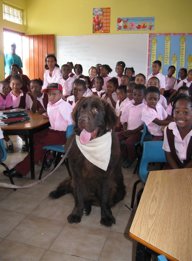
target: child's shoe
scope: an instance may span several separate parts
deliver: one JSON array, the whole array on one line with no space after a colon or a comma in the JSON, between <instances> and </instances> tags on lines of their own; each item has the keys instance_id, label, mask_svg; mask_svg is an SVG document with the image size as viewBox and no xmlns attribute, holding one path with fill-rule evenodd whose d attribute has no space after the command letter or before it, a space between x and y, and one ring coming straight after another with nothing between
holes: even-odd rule
<instances>
[{"instance_id":1,"label":"child's shoe","mask_svg":"<svg viewBox=\"0 0 192 261\"><path fill-rule=\"evenodd\" d=\"M3 174L8 177L24 178L23 177L23 175L21 173L17 172L15 168L11 168L13 169L3 171Z\"/></svg>"}]
</instances>

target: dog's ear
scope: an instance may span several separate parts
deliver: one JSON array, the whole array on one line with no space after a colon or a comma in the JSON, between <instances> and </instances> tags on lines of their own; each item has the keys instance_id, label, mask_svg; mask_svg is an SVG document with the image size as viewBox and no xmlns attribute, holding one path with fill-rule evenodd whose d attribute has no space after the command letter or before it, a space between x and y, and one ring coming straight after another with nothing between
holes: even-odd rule
<instances>
[{"instance_id":1,"label":"dog's ear","mask_svg":"<svg viewBox=\"0 0 192 261\"><path fill-rule=\"evenodd\" d=\"M82 105L82 103L84 100L84 98L81 99L81 100L77 102L74 108L72 113L72 117L74 124L74 130L77 131L78 127L78 119L79 115L78 113Z\"/></svg>"},{"instance_id":2,"label":"dog's ear","mask_svg":"<svg viewBox=\"0 0 192 261\"><path fill-rule=\"evenodd\" d=\"M113 129L116 126L117 118L115 111L109 103L103 100L102 101L104 105L105 111L105 118L106 128L109 130Z\"/></svg>"}]
</instances>

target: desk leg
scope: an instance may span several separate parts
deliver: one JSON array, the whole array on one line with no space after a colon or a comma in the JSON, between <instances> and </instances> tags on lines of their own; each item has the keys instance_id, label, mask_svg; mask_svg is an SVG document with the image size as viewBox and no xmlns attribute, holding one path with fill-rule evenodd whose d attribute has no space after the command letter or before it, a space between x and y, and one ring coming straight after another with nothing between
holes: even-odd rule
<instances>
[{"instance_id":1,"label":"desk leg","mask_svg":"<svg viewBox=\"0 0 192 261\"><path fill-rule=\"evenodd\" d=\"M35 179L35 173L34 158L34 154L33 139L33 133L30 133L29 136L29 145L30 161L31 175L31 179Z\"/></svg>"}]
</instances>

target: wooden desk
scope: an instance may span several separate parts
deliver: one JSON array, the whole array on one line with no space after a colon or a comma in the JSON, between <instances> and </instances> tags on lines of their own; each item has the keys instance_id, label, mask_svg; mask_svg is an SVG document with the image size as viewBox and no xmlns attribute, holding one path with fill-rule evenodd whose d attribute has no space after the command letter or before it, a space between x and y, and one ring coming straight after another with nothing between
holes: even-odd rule
<instances>
[{"instance_id":1,"label":"wooden desk","mask_svg":"<svg viewBox=\"0 0 192 261\"><path fill-rule=\"evenodd\" d=\"M149 176L146 183L143 194L130 229L129 236L138 242L159 254L164 254L169 260L188 261L192 261L192 169L177 169L173 170L154 171L150 172Z\"/></svg>"},{"instance_id":2,"label":"wooden desk","mask_svg":"<svg viewBox=\"0 0 192 261\"><path fill-rule=\"evenodd\" d=\"M43 118L43 116L37 113L28 112L29 118L30 116L30 121L23 122L19 123L11 124L13 125L2 126L1 129L8 135L23 135L29 138L29 145L31 173L31 178L34 179L35 179L35 173L34 158L33 139L33 134L42 130L49 127L50 124L49 123L48 119Z\"/></svg>"}]
</instances>

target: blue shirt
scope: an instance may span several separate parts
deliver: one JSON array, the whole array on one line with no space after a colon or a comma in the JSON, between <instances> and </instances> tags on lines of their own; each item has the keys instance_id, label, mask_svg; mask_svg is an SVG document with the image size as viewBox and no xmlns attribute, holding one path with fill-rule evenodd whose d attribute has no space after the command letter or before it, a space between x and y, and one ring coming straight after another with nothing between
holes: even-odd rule
<instances>
[{"instance_id":1,"label":"blue shirt","mask_svg":"<svg viewBox=\"0 0 192 261\"><path fill-rule=\"evenodd\" d=\"M6 54L4 60L5 69L5 73L6 75L10 75L11 71L11 67L13 64L17 64L21 69L23 66L20 56L19 56L16 54Z\"/></svg>"}]
</instances>

